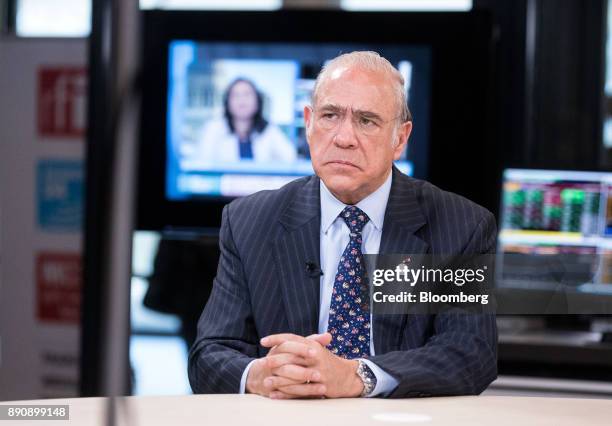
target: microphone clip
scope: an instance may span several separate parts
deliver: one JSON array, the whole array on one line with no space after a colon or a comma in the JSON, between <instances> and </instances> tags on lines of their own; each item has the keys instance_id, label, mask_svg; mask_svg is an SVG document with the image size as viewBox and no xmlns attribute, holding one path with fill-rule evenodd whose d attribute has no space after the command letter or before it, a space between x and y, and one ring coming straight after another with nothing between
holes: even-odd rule
<instances>
[{"instance_id":1,"label":"microphone clip","mask_svg":"<svg viewBox=\"0 0 612 426\"><path fill-rule=\"evenodd\" d=\"M319 277L323 275L323 271L320 269L316 263L311 261L307 261L305 264L306 268L306 272L308 273L310 277L315 278Z\"/></svg>"}]
</instances>

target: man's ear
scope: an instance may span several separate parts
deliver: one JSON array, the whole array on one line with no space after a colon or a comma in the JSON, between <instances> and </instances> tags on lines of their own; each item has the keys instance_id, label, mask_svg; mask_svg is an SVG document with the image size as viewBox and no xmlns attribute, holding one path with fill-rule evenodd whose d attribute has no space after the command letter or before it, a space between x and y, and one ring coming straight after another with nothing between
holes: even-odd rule
<instances>
[{"instance_id":1,"label":"man's ear","mask_svg":"<svg viewBox=\"0 0 612 426\"><path fill-rule=\"evenodd\" d=\"M313 116L314 114L311 106L310 105L306 105L303 110L304 119L305 125L305 133L307 142L310 146L310 137L309 137L311 125L314 118Z\"/></svg>"},{"instance_id":2,"label":"man's ear","mask_svg":"<svg viewBox=\"0 0 612 426\"><path fill-rule=\"evenodd\" d=\"M312 107L309 105L305 105L303 111L304 119L306 128L310 128L311 121L313 118L313 114Z\"/></svg>"},{"instance_id":3,"label":"man's ear","mask_svg":"<svg viewBox=\"0 0 612 426\"><path fill-rule=\"evenodd\" d=\"M394 142L394 160L399 160L408 142L412 129L412 121L407 121L402 123L399 128L396 135L396 139Z\"/></svg>"}]
</instances>

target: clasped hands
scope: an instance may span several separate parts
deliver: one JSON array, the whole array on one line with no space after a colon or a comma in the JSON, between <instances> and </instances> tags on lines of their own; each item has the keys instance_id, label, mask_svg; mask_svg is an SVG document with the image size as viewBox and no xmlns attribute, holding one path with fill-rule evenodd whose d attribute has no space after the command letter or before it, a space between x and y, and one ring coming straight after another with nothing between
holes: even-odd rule
<instances>
[{"instance_id":1,"label":"clasped hands","mask_svg":"<svg viewBox=\"0 0 612 426\"><path fill-rule=\"evenodd\" d=\"M317 334L306 337L286 333L272 335L262 338L260 342L262 346L271 348L266 357L255 360L248 373L246 384L246 392L258 394L275 399L308 398L329 398L356 397L360 395L363 389L363 383L357 374L358 362L354 360L349 360L336 356L325 347L331 342L332 337L329 333Z\"/></svg>"}]
</instances>

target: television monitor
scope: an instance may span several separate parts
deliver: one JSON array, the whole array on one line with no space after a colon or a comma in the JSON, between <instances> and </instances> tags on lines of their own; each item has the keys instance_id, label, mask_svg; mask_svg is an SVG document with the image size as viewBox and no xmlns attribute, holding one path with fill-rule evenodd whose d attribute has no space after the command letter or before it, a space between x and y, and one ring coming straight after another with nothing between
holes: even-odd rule
<instances>
[{"instance_id":1,"label":"television monitor","mask_svg":"<svg viewBox=\"0 0 612 426\"><path fill-rule=\"evenodd\" d=\"M521 293L523 299L511 306L528 310L533 308L532 314L609 314L610 300L604 296L612 296L612 173L606 172L550 170L508 169L504 171L500 229L498 243L498 263L497 267L498 285L501 289L527 290L535 293ZM539 305L531 298L539 291L542 297ZM555 305L555 298L563 303Z\"/></svg>"},{"instance_id":2,"label":"television monitor","mask_svg":"<svg viewBox=\"0 0 612 426\"><path fill-rule=\"evenodd\" d=\"M325 62L339 53L357 50L377 50L395 65L404 78L408 105L424 124L428 121L427 103L430 97L431 48L424 46L349 44L327 43L321 46L310 43L205 42L193 40L173 40L169 43L166 157L166 199L173 200L224 198L244 196L260 190L275 189L299 177L313 174L305 133L303 108L309 104L316 77ZM240 136L232 123L242 116L253 117L255 130L252 134ZM406 174L412 175L412 165L406 150L395 165ZM427 132L416 132L412 142L417 145L424 146L422 139L427 137Z\"/></svg>"},{"instance_id":3,"label":"television monitor","mask_svg":"<svg viewBox=\"0 0 612 426\"><path fill-rule=\"evenodd\" d=\"M492 29L489 15L481 12L457 13L376 13L323 10L283 10L270 12L160 11L144 11L142 89L137 228L147 230L217 229L220 224L221 210L232 199L264 189L278 188L291 180L313 173L304 134L303 107L309 102L315 78L325 62L341 53L356 50L374 50L388 58L403 74L414 125L408 148L396 165L404 172L418 178L438 179L452 175L451 184L472 188L467 182L483 176L475 152L485 152L491 130L489 89L491 82ZM229 137L232 93L255 93L259 126L254 134ZM435 162L430 160L432 151L439 153Z\"/></svg>"}]
</instances>

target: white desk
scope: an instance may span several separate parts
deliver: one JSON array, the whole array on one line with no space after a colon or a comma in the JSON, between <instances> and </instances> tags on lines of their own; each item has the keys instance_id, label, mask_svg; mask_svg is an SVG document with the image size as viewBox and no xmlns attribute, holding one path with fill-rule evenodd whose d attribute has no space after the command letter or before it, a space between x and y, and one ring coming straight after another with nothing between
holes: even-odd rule
<instances>
[{"instance_id":1,"label":"white desk","mask_svg":"<svg viewBox=\"0 0 612 426\"><path fill-rule=\"evenodd\" d=\"M320 426L331 425L335 426L400 425L404 424L435 425L493 425L497 426L538 425L563 426L601 425L610 426L612 422L612 400L489 396L429 398L394 400L372 399L310 400L278 401L252 395L195 395L193 396L135 397L122 398L128 417L122 411L121 425L138 426L170 425L229 426L245 425L254 426ZM0 426L17 425L103 425L103 416L106 398L77 398L15 402L0 402L0 405L17 404L68 404L70 408L70 421L0 421ZM386 416L404 422L377 420Z\"/></svg>"}]
</instances>

